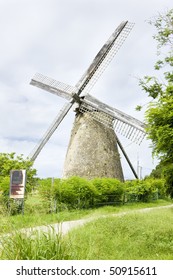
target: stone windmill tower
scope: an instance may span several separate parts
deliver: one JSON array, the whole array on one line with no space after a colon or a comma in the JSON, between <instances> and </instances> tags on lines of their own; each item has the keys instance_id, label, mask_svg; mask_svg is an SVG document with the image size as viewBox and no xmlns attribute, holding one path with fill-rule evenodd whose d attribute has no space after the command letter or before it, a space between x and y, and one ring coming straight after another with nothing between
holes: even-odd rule
<instances>
[{"instance_id":1,"label":"stone windmill tower","mask_svg":"<svg viewBox=\"0 0 173 280\"><path fill-rule=\"evenodd\" d=\"M117 178L123 182L123 175L118 148L120 148L128 162L136 178L137 175L115 132L119 132L131 140L140 143L145 135L144 124L138 120L104 103L90 95L89 92L97 80L115 55L132 29L133 24L125 21L118 26L111 36L98 53L85 73L74 87L70 86L37 73L31 81L31 84L45 90L57 95L63 97L69 101L62 109L50 127L29 157L33 162L44 146L72 107L75 107L76 114L64 165L63 176L65 178L72 176L78 176L90 179L97 177L106 177Z\"/></svg>"}]
</instances>

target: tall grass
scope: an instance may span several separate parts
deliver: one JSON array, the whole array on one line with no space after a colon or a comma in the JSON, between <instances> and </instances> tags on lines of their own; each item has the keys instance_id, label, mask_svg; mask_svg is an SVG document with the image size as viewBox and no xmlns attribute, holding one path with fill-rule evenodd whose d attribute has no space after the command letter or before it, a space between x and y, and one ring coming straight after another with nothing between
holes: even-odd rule
<instances>
[{"instance_id":1,"label":"tall grass","mask_svg":"<svg viewBox=\"0 0 173 280\"><path fill-rule=\"evenodd\" d=\"M13 235L5 236L1 239L0 254L0 259L3 260L59 260L68 259L68 254L66 250L66 247L63 242L60 234L56 234L51 231L47 233L42 233L34 231L26 235L26 234L21 232L17 232Z\"/></svg>"},{"instance_id":2,"label":"tall grass","mask_svg":"<svg viewBox=\"0 0 173 280\"><path fill-rule=\"evenodd\" d=\"M85 259L89 260L94 259L98 260L101 259L107 260L116 259L120 260L123 259L129 260L130 259L148 259L146 260L157 259L164 260L173 259L173 209L162 209L146 213L130 214L123 216L101 218L86 225L79 229L71 231L65 241L69 244L69 251L71 254L72 259Z\"/></svg>"},{"instance_id":3,"label":"tall grass","mask_svg":"<svg viewBox=\"0 0 173 280\"><path fill-rule=\"evenodd\" d=\"M173 259L173 208L167 209L155 209L146 213L130 213L123 216L119 216L109 217L109 215L90 222L79 228L72 230L64 237L58 234L49 232L45 234L40 234L33 232L28 236L27 236L20 232L18 232L12 236L4 236L1 240L0 255L0 259L25 260L59 259L88 260L111 260L120 259L130 260L128 259L150 260L154 259L165 260Z\"/></svg>"},{"instance_id":4,"label":"tall grass","mask_svg":"<svg viewBox=\"0 0 173 280\"><path fill-rule=\"evenodd\" d=\"M0 215L0 221L1 219L0 228L0 234L13 231L19 229L28 227L32 227L41 225L45 225L64 221L73 220L79 219L87 217L91 215L94 216L98 216L103 214L116 213L138 209L143 208L160 206L172 204L172 201L161 200L157 200L152 202L146 203L133 203L124 205L114 206L106 206L93 209L87 209L79 210L81 209L73 210L66 210L56 213L51 213L47 214L43 211L39 211L37 207L35 207L35 203L40 203L37 202L35 197L31 197L29 201L35 210L31 212L26 210L24 215L17 215L13 216L7 215Z\"/></svg>"}]
</instances>

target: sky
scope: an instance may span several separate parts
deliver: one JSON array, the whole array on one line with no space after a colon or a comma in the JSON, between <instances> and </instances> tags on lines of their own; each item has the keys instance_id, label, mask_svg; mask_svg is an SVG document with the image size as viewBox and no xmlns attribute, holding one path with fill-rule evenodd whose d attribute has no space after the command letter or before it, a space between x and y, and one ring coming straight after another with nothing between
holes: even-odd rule
<instances>
[{"instance_id":1,"label":"sky","mask_svg":"<svg viewBox=\"0 0 173 280\"><path fill-rule=\"evenodd\" d=\"M163 13L172 8L172 0L148 0L144 1L134 0L29 0L0 0L0 153L9 153L14 152L18 155L23 154L24 158L27 158L67 100L30 85L30 81L37 71L42 74L73 86L77 83L99 50L120 23L125 20L136 23L134 28L110 64L92 89L90 94L102 101L144 122L144 114L146 106L142 112L135 111L135 106L147 104L149 99L139 86L139 79L147 75L155 75L154 64L158 58L156 44L153 38L155 31L154 26L149 25L148 20L157 17L158 13ZM42 178L49 177L61 177L67 148L75 115L72 109L33 163L37 171L37 175ZM152 155L151 142L145 138L140 146L118 135L130 159L136 170L140 171L140 178L148 175L158 162ZM121 156L125 179L133 179L133 175L124 159L122 154Z\"/></svg>"}]
</instances>

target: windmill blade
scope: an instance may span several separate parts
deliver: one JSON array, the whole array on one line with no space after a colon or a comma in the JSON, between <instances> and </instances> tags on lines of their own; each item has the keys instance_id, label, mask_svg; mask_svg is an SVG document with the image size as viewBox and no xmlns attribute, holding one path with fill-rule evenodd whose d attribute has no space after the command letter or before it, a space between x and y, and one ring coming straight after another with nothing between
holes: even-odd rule
<instances>
[{"instance_id":1,"label":"windmill blade","mask_svg":"<svg viewBox=\"0 0 173 280\"><path fill-rule=\"evenodd\" d=\"M86 92L89 92L106 68L120 48L132 29L135 23L131 23L127 21L125 21L120 24L113 33L108 40L103 46L96 56L91 64L87 70L76 85L79 91L78 92L79 95L85 89Z\"/></svg>"},{"instance_id":2,"label":"windmill blade","mask_svg":"<svg viewBox=\"0 0 173 280\"><path fill-rule=\"evenodd\" d=\"M43 75L37 72L31 81L30 84L37 87L54 94L64 98L68 100L71 100L72 96L72 93L74 93L78 90L76 88L61 82L57 81L53 79Z\"/></svg>"},{"instance_id":3,"label":"windmill blade","mask_svg":"<svg viewBox=\"0 0 173 280\"><path fill-rule=\"evenodd\" d=\"M42 149L45 145L52 135L64 118L72 106L74 102L70 102L72 103L66 103L63 108L62 108L57 116L51 125L42 138L38 144L34 149L29 156L29 159L32 161L34 161L37 157L41 151Z\"/></svg>"},{"instance_id":4,"label":"windmill blade","mask_svg":"<svg viewBox=\"0 0 173 280\"><path fill-rule=\"evenodd\" d=\"M145 136L146 135L145 128L145 124L137 119L125 113L106 104L101 102L95 98L90 95L86 95L85 99L82 102L78 110L84 113L85 112L90 112L90 117L93 118L107 126L113 129L123 135L127 138L135 142L140 144Z\"/></svg>"},{"instance_id":5,"label":"windmill blade","mask_svg":"<svg viewBox=\"0 0 173 280\"><path fill-rule=\"evenodd\" d=\"M120 24L116 29L111 36L98 53L89 67L82 77L76 85L75 87L70 86L57 81L41 74L37 73L31 81L30 84L38 87L42 89L65 98L69 100L71 99L71 93L75 93L79 96L84 89L89 92L95 83L106 68L113 58L123 43L130 32L134 25L135 24L125 21Z\"/></svg>"},{"instance_id":6,"label":"windmill blade","mask_svg":"<svg viewBox=\"0 0 173 280\"><path fill-rule=\"evenodd\" d=\"M77 86L73 87L55 80L38 73L34 76L30 83L30 84L38 87L42 89L50 92L59 96L66 98L67 100L71 100L71 97L76 97L80 95L84 89L89 92L95 83L111 61L123 43L133 27L135 23L130 23L126 21L120 24L113 33L108 40L103 46L94 59L90 66L76 85Z\"/></svg>"}]
</instances>

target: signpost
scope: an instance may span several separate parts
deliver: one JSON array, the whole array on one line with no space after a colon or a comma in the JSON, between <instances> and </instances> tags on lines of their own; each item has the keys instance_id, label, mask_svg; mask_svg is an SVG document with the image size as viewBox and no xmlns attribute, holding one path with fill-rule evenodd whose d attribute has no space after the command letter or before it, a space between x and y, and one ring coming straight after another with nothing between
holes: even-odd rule
<instances>
[{"instance_id":1,"label":"signpost","mask_svg":"<svg viewBox=\"0 0 173 280\"><path fill-rule=\"evenodd\" d=\"M24 198L26 182L26 170L11 170L10 175L10 190L9 197L19 201L22 205L22 213L24 213Z\"/></svg>"}]
</instances>

